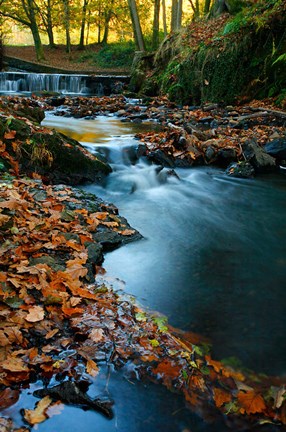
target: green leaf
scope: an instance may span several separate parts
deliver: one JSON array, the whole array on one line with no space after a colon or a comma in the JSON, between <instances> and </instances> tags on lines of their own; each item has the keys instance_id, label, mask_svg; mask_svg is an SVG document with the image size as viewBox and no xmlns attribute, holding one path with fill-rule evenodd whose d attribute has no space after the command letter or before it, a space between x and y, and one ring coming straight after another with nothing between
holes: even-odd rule
<instances>
[{"instance_id":1,"label":"green leaf","mask_svg":"<svg viewBox=\"0 0 286 432\"><path fill-rule=\"evenodd\" d=\"M160 345L159 341L155 339L151 339L151 341L149 338L149 341L153 348L155 348L159 346Z\"/></svg>"},{"instance_id":2,"label":"green leaf","mask_svg":"<svg viewBox=\"0 0 286 432\"><path fill-rule=\"evenodd\" d=\"M143 312L137 312L135 315L136 320L140 322L146 322L147 320L146 314Z\"/></svg>"},{"instance_id":3,"label":"green leaf","mask_svg":"<svg viewBox=\"0 0 286 432\"><path fill-rule=\"evenodd\" d=\"M206 366L202 366L200 369L201 373L203 373L205 375L209 375L210 373L210 369Z\"/></svg>"},{"instance_id":4,"label":"green leaf","mask_svg":"<svg viewBox=\"0 0 286 432\"><path fill-rule=\"evenodd\" d=\"M167 318L164 316L160 316L158 317L152 317L152 321L157 325L159 331L162 332L166 332L168 331L168 327L166 326L167 322Z\"/></svg>"},{"instance_id":5,"label":"green leaf","mask_svg":"<svg viewBox=\"0 0 286 432\"><path fill-rule=\"evenodd\" d=\"M187 374L186 370L183 369L181 372L183 378L186 382L188 379L188 372Z\"/></svg>"}]
</instances>

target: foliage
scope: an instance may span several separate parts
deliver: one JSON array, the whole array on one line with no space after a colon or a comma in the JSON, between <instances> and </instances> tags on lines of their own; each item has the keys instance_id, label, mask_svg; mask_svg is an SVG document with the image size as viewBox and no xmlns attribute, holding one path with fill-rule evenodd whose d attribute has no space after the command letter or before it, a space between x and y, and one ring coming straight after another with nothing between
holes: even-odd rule
<instances>
[{"instance_id":1,"label":"foliage","mask_svg":"<svg viewBox=\"0 0 286 432\"><path fill-rule=\"evenodd\" d=\"M135 50L135 44L131 41L127 42L115 43L106 44L96 53L92 52L83 54L79 59L79 61L90 60L91 63L103 68L122 67L131 67L133 59Z\"/></svg>"}]
</instances>

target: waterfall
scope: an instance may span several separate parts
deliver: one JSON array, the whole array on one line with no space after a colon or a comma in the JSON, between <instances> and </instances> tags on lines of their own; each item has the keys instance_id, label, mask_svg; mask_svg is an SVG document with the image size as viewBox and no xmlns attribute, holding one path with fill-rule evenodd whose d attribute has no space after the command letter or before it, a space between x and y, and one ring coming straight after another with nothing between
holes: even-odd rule
<instances>
[{"instance_id":1,"label":"waterfall","mask_svg":"<svg viewBox=\"0 0 286 432\"><path fill-rule=\"evenodd\" d=\"M0 92L11 93L37 92L42 91L53 92L65 94L85 94L100 96L121 92L124 84L125 83L129 82L130 76L116 76L112 75L108 76L102 75L90 75L60 74L34 73L10 71L11 72L0 72Z\"/></svg>"},{"instance_id":2,"label":"waterfall","mask_svg":"<svg viewBox=\"0 0 286 432\"><path fill-rule=\"evenodd\" d=\"M29 92L40 91L57 92L67 94L73 94L88 93L89 91L87 84L88 75L55 74L37 73L13 72L2 72L0 75L0 92Z\"/></svg>"}]
</instances>

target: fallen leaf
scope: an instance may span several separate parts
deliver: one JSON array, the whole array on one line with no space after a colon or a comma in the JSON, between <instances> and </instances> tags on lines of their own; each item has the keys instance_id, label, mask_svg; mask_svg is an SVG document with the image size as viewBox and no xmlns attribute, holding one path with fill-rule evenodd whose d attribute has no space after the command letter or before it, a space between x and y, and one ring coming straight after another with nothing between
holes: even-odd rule
<instances>
[{"instance_id":1,"label":"fallen leaf","mask_svg":"<svg viewBox=\"0 0 286 432\"><path fill-rule=\"evenodd\" d=\"M135 230L130 230L126 229L122 231L120 231L121 236L122 235L127 236L133 235L135 232Z\"/></svg>"},{"instance_id":2,"label":"fallen leaf","mask_svg":"<svg viewBox=\"0 0 286 432\"><path fill-rule=\"evenodd\" d=\"M93 329L89 334L89 338L94 342L96 343L101 341L103 339L104 335L104 333L103 329Z\"/></svg>"},{"instance_id":3,"label":"fallen leaf","mask_svg":"<svg viewBox=\"0 0 286 432\"><path fill-rule=\"evenodd\" d=\"M26 365L22 359L14 357L8 357L6 360L1 363L1 367L5 370L7 370L13 372L25 372L29 370L27 365Z\"/></svg>"},{"instance_id":4,"label":"fallen leaf","mask_svg":"<svg viewBox=\"0 0 286 432\"><path fill-rule=\"evenodd\" d=\"M44 318L44 312L45 314L43 307L39 306L33 306L33 307L29 309L29 312L25 319L29 322L35 322L42 321Z\"/></svg>"},{"instance_id":5,"label":"fallen leaf","mask_svg":"<svg viewBox=\"0 0 286 432\"><path fill-rule=\"evenodd\" d=\"M238 401L241 407L241 412L250 415L248 414L253 414L260 413L266 410L266 406L263 397L259 394L253 391L246 392L240 391L237 396Z\"/></svg>"},{"instance_id":6,"label":"fallen leaf","mask_svg":"<svg viewBox=\"0 0 286 432\"><path fill-rule=\"evenodd\" d=\"M94 377L98 375L99 371L99 369L97 365L93 360L89 359L88 361L87 359L86 369L88 374Z\"/></svg>"},{"instance_id":7,"label":"fallen leaf","mask_svg":"<svg viewBox=\"0 0 286 432\"><path fill-rule=\"evenodd\" d=\"M25 409L24 412L24 417L27 422L31 425L34 425L40 423L44 421L48 418L46 411L50 404L51 404L52 400L49 396L45 396L43 399L38 402L36 408L33 410Z\"/></svg>"},{"instance_id":8,"label":"fallen leaf","mask_svg":"<svg viewBox=\"0 0 286 432\"><path fill-rule=\"evenodd\" d=\"M4 139L14 139L16 135L16 131L14 130L7 132L4 134Z\"/></svg>"},{"instance_id":9,"label":"fallen leaf","mask_svg":"<svg viewBox=\"0 0 286 432\"><path fill-rule=\"evenodd\" d=\"M214 388L213 393L214 391L214 400L217 407L219 408L225 404L226 403L230 402L232 398L232 396L230 393L223 389L218 388Z\"/></svg>"},{"instance_id":10,"label":"fallen leaf","mask_svg":"<svg viewBox=\"0 0 286 432\"><path fill-rule=\"evenodd\" d=\"M5 388L4 390L0 392L0 408L3 409L7 408L13 405L18 401L20 393L18 390L13 390L10 388Z\"/></svg>"}]
</instances>

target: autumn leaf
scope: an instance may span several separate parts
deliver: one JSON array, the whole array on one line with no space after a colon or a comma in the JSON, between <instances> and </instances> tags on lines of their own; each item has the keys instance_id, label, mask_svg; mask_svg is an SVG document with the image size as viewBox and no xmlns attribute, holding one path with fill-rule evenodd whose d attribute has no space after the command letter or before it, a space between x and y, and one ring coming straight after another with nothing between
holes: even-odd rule
<instances>
[{"instance_id":1,"label":"autumn leaf","mask_svg":"<svg viewBox=\"0 0 286 432\"><path fill-rule=\"evenodd\" d=\"M33 410L25 409L24 412L24 417L27 422L32 426L36 424L40 423L46 420L48 417L46 413L47 408L49 407L52 402L52 400L49 396L45 396L43 399L38 402L36 408Z\"/></svg>"},{"instance_id":2,"label":"autumn leaf","mask_svg":"<svg viewBox=\"0 0 286 432\"><path fill-rule=\"evenodd\" d=\"M135 230L132 230L126 229L122 231L120 231L121 236L122 235L127 236L133 235L135 232Z\"/></svg>"},{"instance_id":3,"label":"autumn leaf","mask_svg":"<svg viewBox=\"0 0 286 432\"><path fill-rule=\"evenodd\" d=\"M86 369L88 374L94 377L96 377L98 375L99 371L99 369L97 365L93 360L89 359L87 360Z\"/></svg>"},{"instance_id":4,"label":"autumn leaf","mask_svg":"<svg viewBox=\"0 0 286 432\"><path fill-rule=\"evenodd\" d=\"M241 406L241 410L240 411L249 415L249 414L253 414L260 413L266 410L266 407L265 402L262 396L254 391L245 392L241 391L240 391L237 396L238 401L240 406Z\"/></svg>"},{"instance_id":5,"label":"autumn leaf","mask_svg":"<svg viewBox=\"0 0 286 432\"><path fill-rule=\"evenodd\" d=\"M89 334L89 338L94 342L96 343L101 341L103 339L104 335L104 333L103 329L93 329Z\"/></svg>"},{"instance_id":6,"label":"autumn leaf","mask_svg":"<svg viewBox=\"0 0 286 432\"><path fill-rule=\"evenodd\" d=\"M45 414L46 412L47 417L51 418L52 417L56 415L60 415L64 409L65 407L65 406L62 402L58 401L47 407Z\"/></svg>"},{"instance_id":7,"label":"autumn leaf","mask_svg":"<svg viewBox=\"0 0 286 432\"><path fill-rule=\"evenodd\" d=\"M12 390L11 388L7 388L0 392L0 409L4 409L9 407L13 405L18 401L20 393L18 390Z\"/></svg>"},{"instance_id":8,"label":"autumn leaf","mask_svg":"<svg viewBox=\"0 0 286 432\"><path fill-rule=\"evenodd\" d=\"M214 395L214 400L217 407L219 408L225 404L226 403L230 402L232 398L232 395L228 392L225 390L219 388L215 388L213 389Z\"/></svg>"},{"instance_id":9,"label":"autumn leaf","mask_svg":"<svg viewBox=\"0 0 286 432\"><path fill-rule=\"evenodd\" d=\"M8 140L13 139L14 139L16 135L16 131L15 130L11 130L13 131L5 132L4 137L4 139L10 139Z\"/></svg>"},{"instance_id":10,"label":"autumn leaf","mask_svg":"<svg viewBox=\"0 0 286 432\"><path fill-rule=\"evenodd\" d=\"M45 314L43 307L39 306L33 306L33 307L29 309L29 312L27 316L25 317L26 321L31 322L35 322L42 321L44 318L44 312Z\"/></svg>"},{"instance_id":11,"label":"autumn leaf","mask_svg":"<svg viewBox=\"0 0 286 432\"><path fill-rule=\"evenodd\" d=\"M27 365L26 365L22 359L14 357L8 357L6 360L1 363L1 367L5 370L7 370L13 372L25 372L29 370Z\"/></svg>"}]
</instances>

